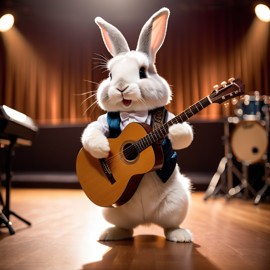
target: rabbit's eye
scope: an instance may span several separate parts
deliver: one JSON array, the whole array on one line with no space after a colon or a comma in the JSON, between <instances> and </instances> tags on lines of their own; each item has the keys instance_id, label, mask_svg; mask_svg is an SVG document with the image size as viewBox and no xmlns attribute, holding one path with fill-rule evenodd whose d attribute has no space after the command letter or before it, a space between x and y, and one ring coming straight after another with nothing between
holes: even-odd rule
<instances>
[{"instance_id":1,"label":"rabbit's eye","mask_svg":"<svg viewBox=\"0 0 270 270\"><path fill-rule=\"evenodd\" d=\"M145 67L141 67L139 71L140 80L141 79L147 78Z\"/></svg>"},{"instance_id":2,"label":"rabbit's eye","mask_svg":"<svg viewBox=\"0 0 270 270\"><path fill-rule=\"evenodd\" d=\"M110 71L109 76L112 81L112 73Z\"/></svg>"}]
</instances>

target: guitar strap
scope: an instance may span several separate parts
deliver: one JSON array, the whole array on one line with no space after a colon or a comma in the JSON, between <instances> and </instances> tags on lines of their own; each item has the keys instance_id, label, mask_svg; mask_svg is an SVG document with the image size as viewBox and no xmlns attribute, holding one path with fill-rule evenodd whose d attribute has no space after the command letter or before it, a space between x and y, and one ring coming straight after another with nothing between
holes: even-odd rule
<instances>
[{"instance_id":1,"label":"guitar strap","mask_svg":"<svg viewBox=\"0 0 270 270\"><path fill-rule=\"evenodd\" d=\"M163 141L161 141L164 158L164 162L162 168L156 171L157 174L163 183L166 183L168 179L169 179L173 172L177 163L177 154L172 148L170 140L169 140L167 136ZM164 107L160 107L156 109L151 111L152 116L151 121L151 125L153 129L153 130L158 128L166 122L167 115L167 111Z\"/></svg>"},{"instance_id":2,"label":"guitar strap","mask_svg":"<svg viewBox=\"0 0 270 270\"><path fill-rule=\"evenodd\" d=\"M158 128L166 122L167 110L166 111L165 107L160 107L151 111L152 118L151 119L151 126L153 130L157 129Z\"/></svg>"}]
</instances>

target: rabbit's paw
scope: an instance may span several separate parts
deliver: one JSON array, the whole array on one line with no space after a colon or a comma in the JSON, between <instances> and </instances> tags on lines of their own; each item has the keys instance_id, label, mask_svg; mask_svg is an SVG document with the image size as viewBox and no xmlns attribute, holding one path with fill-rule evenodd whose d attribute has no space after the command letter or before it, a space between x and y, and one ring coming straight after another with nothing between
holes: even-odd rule
<instances>
[{"instance_id":1,"label":"rabbit's paw","mask_svg":"<svg viewBox=\"0 0 270 270\"><path fill-rule=\"evenodd\" d=\"M172 144L172 148L176 150L182 149L188 147L191 143L193 139L193 131L191 126L187 123L183 123L181 124L176 124L172 125L169 129L169 138Z\"/></svg>"},{"instance_id":2,"label":"rabbit's paw","mask_svg":"<svg viewBox=\"0 0 270 270\"><path fill-rule=\"evenodd\" d=\"M131 230L115 227L111 227L107 229L100 235L99 240L100 241L114 241L127 239L132 238L133 232L133 230Z\"/></svg>"},{"instance_id":3,"label":"rabbit's paw","mask_svg":"<svg viewBox=\"0 0 270 270\"><path fill-rule=\"evenodd\" d=\"M110 149L109 143L107 138L105 136L101 135L99 136L94 138L90 141L89 141L87 146L84 146L90 153L92 156L98 159L104 158L108 157Z\"/></svg>"},{"instance_id":4,"label":"rabbit's paw","mask_svg":"<svg viewBox=\"0 0 270 270\"><path fill-rule=\"evenodd\" d=\"M174 242L191 242L192 240L192 235L190 231L186 229L180 228L176 228L174 229L164 229L164 232L167 240Z\"/></svg>"}]
</instances>

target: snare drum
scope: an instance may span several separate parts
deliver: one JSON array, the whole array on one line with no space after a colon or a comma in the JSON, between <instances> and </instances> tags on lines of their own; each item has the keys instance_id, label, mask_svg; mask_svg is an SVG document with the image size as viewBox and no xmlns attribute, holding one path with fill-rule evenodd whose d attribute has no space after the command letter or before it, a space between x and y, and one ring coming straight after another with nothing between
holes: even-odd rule
<instances>
[{"instance_id":1,"label":"snare drum","mask_svg":"<svg viewBox=\"0 0 270 270\"><path fill-rule=\"evenodd\" d=\"M254 96L245 95L243 100L241 100L237 106L236 110L235 112L238 117L244 120L263 120L265 116L264 107L266 105L266 101L265 98L258 95Z\"/></svg>"},{"instance_id":2,"label":"snare drum","mask_svg":"<svg viewBox=\"0 0 270 270\"><path fill-rule=\"evenodd\" d=\"M231 143L232 151L238 161L248 164L252 164L260 161L263 157L267 150L268 144L268 140L267 133L265 129L259 122L255 121L240 121L236 126L232 133L231 139Z\"/></svg>"}]
</instances>

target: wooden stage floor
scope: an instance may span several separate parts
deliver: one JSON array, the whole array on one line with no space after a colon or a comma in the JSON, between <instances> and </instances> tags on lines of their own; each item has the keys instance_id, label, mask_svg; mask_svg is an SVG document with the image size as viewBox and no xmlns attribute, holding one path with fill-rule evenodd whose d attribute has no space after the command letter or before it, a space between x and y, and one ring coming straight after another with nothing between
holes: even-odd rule
<instances>
[{"instance_id":1,"label":"wooden stage floor","mask_svg":"<svg viewBox=\"0 0 270 270\"><path fill-rule=\"evenodd\" d=\"M204 193L196 192L192 194L192 206L183 227L189 228L193 233L194 239L193 243L180 244L166 241L162 231L158 226L140 227L136 229L134 239L125 241L113 242L98 242L97 238L101 231L108 226L101 216L100 208L96 207L89 201L81 190L43 189L13 189L11 195L11 209L33 223L30 227L11 215L11 219L17 234L10 236L6 228L0 228L0 270L75 270L106 269L144 269L148 270L155 269L160 270L181 269L185 270L194 269L203 269L210 270L227 269L264 270L269 269L270 263L270 204L264 203L255 206L252 201L247 201L235 198L228 201L223 198L203 200Z\"/></svg>"}]
</instances>

